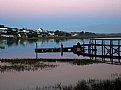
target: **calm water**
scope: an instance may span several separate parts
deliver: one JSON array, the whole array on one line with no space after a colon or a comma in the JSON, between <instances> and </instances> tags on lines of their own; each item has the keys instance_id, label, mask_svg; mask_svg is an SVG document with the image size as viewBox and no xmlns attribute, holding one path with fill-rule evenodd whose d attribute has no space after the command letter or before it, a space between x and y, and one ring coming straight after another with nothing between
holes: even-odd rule
<instances>
[{"instance_id":1,"label":"calm water","mask_svg":"<svg viewBox=\"0 0 121 90\"><path fill-rule=\"evenodd\" d=\"M49 62L37 61L31 62L27 61L19 62L11 62L13 61L7 62L1 62L0 60L0 90L36 90L36 87L43 87L52 85L52 86L56 84L61 83L62 85L66 85L75 84L80 80L96 79L99 80L112 79L116 77L121 76L121 66L119 65L114 65L103 63L98 63L83 65L75 64L72 62L58 62L60 61L54 62ZM0 41L1 46L0 53L0 58L35 58L35 55L34 50L36 45L36 41L38 43L38 47L60 47L60 44L63 43L65 47L66 46L72 46L78 42L83 43L83 42L88 43L89 39L83 39L85 40L80 39L60 40L56 40L52 39L50 40L25 40L14 40L16 41L10 40L4 40ZM89 58L87 57L78 56L72 53L64 53L64 56L62 57L60 53L49 53L47 54L39 54L39 57L47 58Z\"/></svg>"},{"instance_id":2,"label":"calm water","mask_svg":"<svg viewBox=\"0 0 121 90\"><path fill-rule=\"evenodd\" d=\"M0 50L0 57L3 58L34 58L36 57L35 54L34 50L36 46L36 42L37 43L39 48L43 47L44 48L48 47L49 48L60 47L61 43L65 44L64 45L64 47L69 47L77 44L77 42L84 43L82 42L88 43L89 41L89 39L74 39L60 40L51 39L47 40L1 40L0 43L1 47L0 45L1 49ZM81 56L79 57L76 55L72 53L64 53L64 56L62 57L61 54L62 53L45 53L47 54L43 53L45 54L38 54L38 57L42 58L77 58L81 58Z\"/></svg>"},{"instance_id":3,"label":"calm water","mask_svg":"<svg viewBox=\"0 0 121 90\"><path fill-rule=\"evenodd\" d=\"M56 48L60 47L61 43L65 44L64 45L64 47L70 47L77 44L77 42L80 42L81 44L85 43L89 43L90 39L65 39L61 40L55 39L50 39L46 40L48 39L42 40L44 39L40 39L38 40L0 40L0 58L35 58L36 56L35 51L34 51L36 47L36 43L37 43L38 46L37 47L40 48L53 48L57 47ZM75 54L72 53L74 52L70 52L68 53L64 53L63 57L62 55L61 57L61 53L44 53L38 54L38 57L41 58L86 58L82 56L78 56ZM101 54L102 49L101 46L96 48L98 49L97 52L99 54ZM105 41L106 44L110 44L110 42L109 41ZM103 42L101 41L97 41L98 44L100 44ZM112 42L115 44L117 44L117 42ZM105 47L108 48L104 50L106 50L111 47ZM117 50L117 47L116 48ZM120 53L121 55L121 52Z\"/></svg>"}]
</instances>

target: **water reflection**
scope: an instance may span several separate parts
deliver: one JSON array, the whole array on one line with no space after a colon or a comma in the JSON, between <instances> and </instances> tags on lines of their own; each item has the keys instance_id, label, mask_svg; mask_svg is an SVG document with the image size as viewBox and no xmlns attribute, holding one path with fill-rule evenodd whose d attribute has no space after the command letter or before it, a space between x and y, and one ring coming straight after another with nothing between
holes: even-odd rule
<instances>
[{"instance_id":1,"label":"water reflection","mask_svg":"<svg viewBox=\"0 0 121 90\"><path fill-rule=\"evenodd\" d=\"M35 58L35 50L34 52L36 45L37 42L37 47L40 48L51 48L55 47L59 48L61 43L63 43L64 47L71 47L79 42L82 43L84 39L7 39L3 40L0 40L0 58ZM64 53L63 57L59 55L61 54L60 53L56 53L52 54L50 53L46 53L48 54L39 54L38 57L45 58L83 58L81 57L77 57L79 56L72 54L74 53ZM85 42L88 42L89 39L85 39Z\"/></svg>"},{"instance_id":2,"label":"water reflection","mask_svg":"<svg viewBox=\"0 0 121 90\"><path fill-rule=\"evenodd\" d=\"M20 72L21 71L30 71L45 70L52 70L54 68L58 67L58 65L53 63L45 62L41 62L38 60L4 60L0 62L4 64L0 65L0 72L16 71Z\"/></svg>"},{"instance_id":3,"label":"water reflection","mask_svg":"<svg viewBox=\"0 0 121 90\"><path fill-rule=\"evenodd\" d=\"M19 39L7 39L5 40L0 40L0 49L5 49L6 47L10 47L21 46L28 46L26 45L31 44L37 42L37 39L28 40L24 40L23 38L23 40ZM2 48L3 46L4 48Z\"/></svg>"},{"instance_id":4,"label":"water reflection","mask_svg":"<svg viewBox=\"0 0 121 90\"><path fill-rule=\"evenodd\" d=\"M14 46L12 47L17 46L26 46L37 42L42 44L50 42L55 42L57 44L61 43L59 42L64 42L70 40L68 39L7 39L3 40L0 40L0 49L5 49L6 47L10 47ZM83 42L83 39L82 40Z\"/></svg>"}]
</instances>

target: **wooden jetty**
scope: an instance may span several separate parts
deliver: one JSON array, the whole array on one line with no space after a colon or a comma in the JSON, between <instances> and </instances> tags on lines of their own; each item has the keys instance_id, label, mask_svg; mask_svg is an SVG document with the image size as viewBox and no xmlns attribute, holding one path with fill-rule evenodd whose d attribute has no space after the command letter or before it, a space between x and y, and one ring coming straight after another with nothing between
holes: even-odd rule
<instances>
[{"instance_id":1,"label":"wooden jetty","mask_svg":"<svg viewBox=\"0 0 121 90\"><path fill-rule=\"evenodd\" d=\"M80 44L78 41L77 45L73 45L72 47L63 47L63 45L59 48L37 48L36 46L35 51L36 53L40 53L55 52L62 52L60 53L67 52L73 52L73 53L78 55L87 56L91 58L95 58L96 59L98 57L103 59L101 60L105 60L105 58L110 58L110 60L117 59L118 59L120 63L121 55L121 39L90 39L89 43L87 44Z\"/></svg>"},{"instance_id":2,"label":"wooden jetty","mask_svg":"<svg viewBox=\"0 0 121 90\"><path fill-rule=\"evenodd\" d=\"M35 48L35 52L37 53L41 53L54 52L72 52L79 53L84 52L84 47L83 49L82 45L79 44L81 43L77 43L77 45L75 45L72 47L63 47L63 45L61 45L61 48Z\"/></svg>"},{"instance_id":3,"label":"wooden jetty","mask_svg":"<svg viewBox=\"0 0 121 90\"><path fill-rule=\"evenodd\" d=\"M85 48L86 46L88 51L84 54L87 54L87 56L96 57L94 58L99 57L104 58L117 59L121 59L121 55L120 57L121 53L121 39L91 39L89 43L90 44L84 44Z\"/></svg>"}]
</instances>

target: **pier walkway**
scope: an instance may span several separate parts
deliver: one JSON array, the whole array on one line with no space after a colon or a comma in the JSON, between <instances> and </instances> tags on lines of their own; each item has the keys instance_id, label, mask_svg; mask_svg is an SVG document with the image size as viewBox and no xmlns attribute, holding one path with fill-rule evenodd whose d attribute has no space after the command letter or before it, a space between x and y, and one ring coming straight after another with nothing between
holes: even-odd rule
<instances>
[{"instance_id":1,"label":"pier walkway","mask_svg":"<svg viewBox=\"0 0 121 90\"><path fill-rule=\"evenodd\" d=\"M35 51L36 53L40 53L55 52L61 52L63 55L63 52L73 52L73 53L78 55L87 56L91 58L95 58L96 59L98 57L103 59L101 60L105 60L105 58L109 58L110 60L117 59L118 59L119 63L120 62L121 56L121 39L90 39L89 43L87 44L80 44L78 41L77 45L73 45L72 47L63 47L63 45L59 48L37 48L36 46Z\"/></svg>"}]
</instances>

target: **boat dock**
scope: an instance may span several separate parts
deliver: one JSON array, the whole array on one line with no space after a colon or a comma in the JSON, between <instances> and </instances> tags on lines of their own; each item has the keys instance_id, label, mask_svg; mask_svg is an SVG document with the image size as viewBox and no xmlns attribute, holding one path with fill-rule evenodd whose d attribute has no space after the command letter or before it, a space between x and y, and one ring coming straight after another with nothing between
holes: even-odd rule
<instances>
[{"instance_id":1,"label":"boat dock","mask_svg":"<svg viewBox=\"0 0 121 90\"><path fill-rule=\"evenodd\" d=\"M78 41L77 45L73 45L73 47L63 47L63 44L61 44L61 48L37 48L37 43L36 45L35 52L37 53L41 53L54 52L61 52L62 54L60 55L63 55L63 52L72 52L78 55L78 53L82 53L83 52L84 54L84 47L81 45L80 44Z\"/></svg>"},{"instance_id":2,"label":"boat dock","mask_svg":"<svg viewBox=\"0 0 121 90\"><path fill-rule=\"evenodd\" d=\"M72 47L63 47L63 46L62 44L60 48L37 48L36 46L35 51L36 53L40 53L55 52L62 52L60 53L67 52L74 52L72 53L79 55L77 56L83 55L81 56L86 56L94 59L94 58L96 59L98 57L103 59L101 60L105 60L105 58L109 58L110 60L117 59L118 59L120 63L121 55L121 39L90 39L89 43L86 44L82 43L84 44L80 44L78 41L77 45L73 45Z\"/></svg>"}]
</instances>

